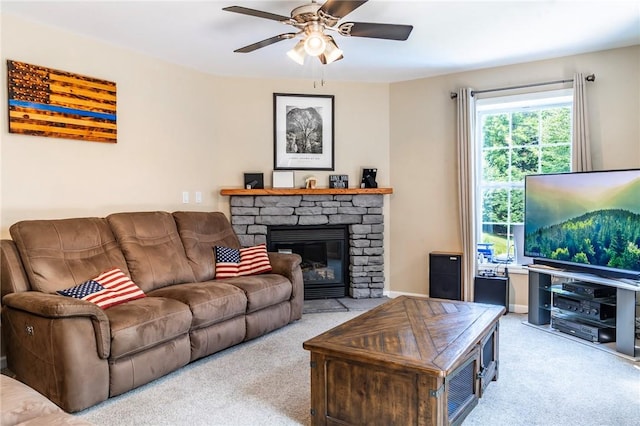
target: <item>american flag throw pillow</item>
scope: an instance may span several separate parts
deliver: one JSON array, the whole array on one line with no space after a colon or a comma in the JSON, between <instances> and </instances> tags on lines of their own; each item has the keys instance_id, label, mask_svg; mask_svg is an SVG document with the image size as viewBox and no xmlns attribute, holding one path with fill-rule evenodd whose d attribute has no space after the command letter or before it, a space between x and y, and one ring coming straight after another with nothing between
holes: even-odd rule
<instances>
[{"instance_id":1,"label":"american flag throw pillow","mask_svg":"<svg viewBox=\"0 0 640 426\"><path fill-rule=\"evenodd\" d=\"M104 309L132 300L141 298L145 296L144 292L134 283L118 268L114 268L101 274L98 276L79 285L64 290L56 291L62 295L72 297L88 301L93 303Z\"/></svg>"},{"instance_id":2,"label":"american flag throw pillow","mask_svg":"<svg viewBox=\"0 0 640 426\"><path fill-rule=\"evenodd\" d=\"M215 277L218 279L258 274L269 272L272 270L265 243L251 247L239 249L217 246L215 247L216 265Z\"/></svg>"}]
</instances>

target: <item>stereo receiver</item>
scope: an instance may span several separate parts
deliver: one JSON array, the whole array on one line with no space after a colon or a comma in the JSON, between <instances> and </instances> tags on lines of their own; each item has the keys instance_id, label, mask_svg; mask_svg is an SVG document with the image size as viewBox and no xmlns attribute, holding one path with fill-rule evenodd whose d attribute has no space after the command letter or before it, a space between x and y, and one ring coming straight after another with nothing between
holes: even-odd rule
<instances>
[{"instance_id":1,"label":"stereo receiver","mask_svg":"<svg viewBox=\"0 0 640 426\"><path fill-rule=\"evenodd\" d=\"M573 312L581 314L589 318L600 320L615 318L616 314L616 310L615 306L609 305L592 300L581 300L575 299L562 295L556 295L553 299L553 306L559 309Z\"/></svg>"},{"instance_id":2,"label":"stereo receiver","mask_svg":"<svg viewBox=\"0 0 640 426\"><path fill-rule=\"evenodd\" d=\"M578 295L583 296L590 298L601 298L615 296L616 294L616 288L614 287L591 283L576 281L572 282L568 282L562 283L562 289L565 291L574 293Z\"/></svg>"}]
</instances>

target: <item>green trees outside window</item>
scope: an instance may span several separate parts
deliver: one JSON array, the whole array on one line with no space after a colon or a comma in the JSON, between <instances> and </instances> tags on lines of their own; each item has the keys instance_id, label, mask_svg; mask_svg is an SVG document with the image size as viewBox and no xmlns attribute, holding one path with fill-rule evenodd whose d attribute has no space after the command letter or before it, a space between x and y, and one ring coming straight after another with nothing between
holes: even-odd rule
<instances>
[{"instance_id":1,"label":"green trees outside window","mask_svg":"<svg viewBox=\"0 0 640 426\"><path fill-rule=\"evenodd\" d=\"M494 260L501 261L512 260L515 252L513 237L513 225L524 224L524 177L529 174L571 172L571 120L572 115L571 98L564 93L562 97L554 96L541 100L539 96L530 105L526 102L510 103L494 101L484 106L480 106L477 111L478 135L478 161L479 217L481 233L477 242L493 244Z\"/></svg>"}]
</instances>

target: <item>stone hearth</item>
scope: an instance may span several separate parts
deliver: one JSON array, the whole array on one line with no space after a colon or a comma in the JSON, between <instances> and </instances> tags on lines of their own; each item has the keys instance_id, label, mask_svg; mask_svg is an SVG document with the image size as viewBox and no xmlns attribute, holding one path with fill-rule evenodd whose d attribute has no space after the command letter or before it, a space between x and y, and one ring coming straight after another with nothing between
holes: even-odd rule
<instances>
[{"instance_id":1,"label":"stone hearth","mask_svg":"<svg viewBox=\"0 0 640 426\"><path fill-rule=\"evenodd\" d=\"M349 236L349 295L353 298L378 298L383 296L384 282L384 259L383 236L384 225L383 216L383 194L328 194L316 195L304 194L300 195L232 195L230 199L231 213L231 223L243 246L249 246L266 242L268 226L347 225Z\"/></svg>"}]
</instances>

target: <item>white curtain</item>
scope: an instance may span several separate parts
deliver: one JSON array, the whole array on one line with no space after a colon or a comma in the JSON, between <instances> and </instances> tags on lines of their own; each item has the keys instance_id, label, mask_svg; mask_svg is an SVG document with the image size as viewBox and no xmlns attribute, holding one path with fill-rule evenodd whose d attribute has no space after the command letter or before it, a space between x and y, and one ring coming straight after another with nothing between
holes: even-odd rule
<instances>
[{"instance_id":1,"label":"white curtain","mask_svg":"<svg viewBox=\"0 0 640 426\"><path fill-rule=\"evenodd\" d=\"M471 95L472 91L469 87L457 90L457 145L459 180L458 184L459 192L459 221L463 252L462 265L463 300L469 301L473 299L472 294L473 282L476 271L476 232L475 209L475 156L474 141L475 101Z\"/></svg>"},{"instance_id":2,"label":"white curtain","mask_svg":"<svg viewBox=\"0 0 640 426\"><path fill-rule=\"evenodd\" d=\"M585 77L581 72L574 74L573 90L574 92L573 101L573 130L572 153L572 171L576 172L592 170L591 152L586 94L586 82Z\"/></svg>"}]
</instances>

